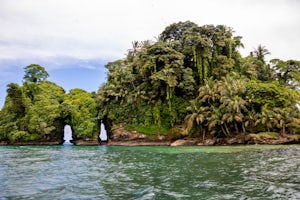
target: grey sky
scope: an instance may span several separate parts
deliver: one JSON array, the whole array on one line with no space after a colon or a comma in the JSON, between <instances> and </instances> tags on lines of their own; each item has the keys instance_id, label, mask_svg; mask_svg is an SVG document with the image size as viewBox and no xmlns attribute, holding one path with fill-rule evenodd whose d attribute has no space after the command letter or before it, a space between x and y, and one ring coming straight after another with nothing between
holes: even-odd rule
<instances>
[{"instance_id":1,"label":"grey sky","mask_svg":"<svg viewBox=\"0 0 300 200\"><path fill-rule=\"evenodd\" d=\"M300 51L296 51L300 45L300 1L294 0L214 0L207 1L195 0L142 0L128 0L124 1L114 0L103 1L99 0L0 0L0 59L26 59L30 57L47 58L64 56L85 59L97 58L112 59L123 57L133 40L140 40L153 39L168 25L174 22L190 20L200 25L209 24L224 24L233 28L237 35L242 35L245 47L245 55L259 44L264 44L275 57L300 59Z\"/></svg>"}]
</instances>

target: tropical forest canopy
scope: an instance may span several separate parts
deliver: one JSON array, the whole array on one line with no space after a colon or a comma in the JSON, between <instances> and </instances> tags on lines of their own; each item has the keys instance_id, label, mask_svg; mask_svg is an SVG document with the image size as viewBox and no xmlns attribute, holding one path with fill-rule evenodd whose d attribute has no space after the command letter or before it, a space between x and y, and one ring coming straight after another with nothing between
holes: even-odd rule
<instances>
[{"instance_id":1,"label":"tropical forest canopy","mask_svg":"<svg viewBox=\"0 0 300 200\"><path fill-rule=\"evenodd\" d=\"M291 134L300 133L300 120L299 103L300 61L271 59L268 63L264 57L270 53L264 46L260 45L246 57L242 57L239 50L243 45L241 36L235 36L232 28L222 25L209 25L199 26L192 22L188 21L171 24L161 33L156 41L132 42L132 49L128 50L126 58L107 63L107 82L101 87L97 93L89 93L80 89L75 89L66 94L62 88L54 83L47 81L48 73L40 65L30 65L25 68L24 82L22 86L12 83L7 86L7 95L5 104L0 114L0 140L18 141L41 140L54 140L60 137L63 125L67 123L71 124L78 138L96 138L99 131L99 120L104 119L111 124L121 124L127 129L135 130L151 135L168 135L172 137L184 134L194 137L227 137L237 134L267 132L277 132L283 134Z\"/></svg>"},{"instance_id":2,"label":"tropical forest canopy","mask_svg":"<svg viewBox=\"0 0 300 200\"><path fill-rule=\"evenodd\" d=\"M22 142L33 141L58 141L63 139L63 129L65 124L72 124L73 131L75 132L78 139L91 138L95 138L99 129L97 123L97 109L94 94L85 91L80 89L73 89L67 95L63 88L52 82L47 81L48 73L39 65L33 64L25 67L24 84L21 86L15 83L7 84L7 97L3 108L0 113L0 141Z\"/></svg>"}]
</instances>

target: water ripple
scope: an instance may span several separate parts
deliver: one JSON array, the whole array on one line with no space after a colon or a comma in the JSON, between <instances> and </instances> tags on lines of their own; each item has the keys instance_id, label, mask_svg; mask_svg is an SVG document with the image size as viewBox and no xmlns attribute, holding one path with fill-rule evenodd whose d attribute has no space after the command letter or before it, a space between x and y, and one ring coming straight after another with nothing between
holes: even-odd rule
<instances>
[{"instance_id":1,"label":"water ripple","mask_svg":"<svg viewBox=\"0 0 300 200\"><path fill-rule=\"evenodd\" d=\"M244 147L181 147L177 148L171 147L115 147L43 146L27 146L25 147L0 147L0 200L7 199L127 199L135 200L142 199L300 199L300 164L300 146L258 146Z\"/></svg>"}]
</instances>

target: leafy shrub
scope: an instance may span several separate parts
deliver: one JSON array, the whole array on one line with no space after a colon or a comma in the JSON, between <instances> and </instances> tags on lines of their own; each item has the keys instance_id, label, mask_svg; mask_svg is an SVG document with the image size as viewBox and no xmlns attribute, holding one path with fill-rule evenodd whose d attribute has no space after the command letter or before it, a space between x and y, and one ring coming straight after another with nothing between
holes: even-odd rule
<instances>
[{"instance_id":1,"label":"leafy shrub","mask_svg":"<svg viewBox=\"0 0 300 200\"><path fill-rule=\"evenodd\" d=\"M26 131L14 131L16 132L11 132L8 137L11 142L28 141L33 141L38 139L40 137L36 134L31 134Z\"/></svg>"}]
</instances>

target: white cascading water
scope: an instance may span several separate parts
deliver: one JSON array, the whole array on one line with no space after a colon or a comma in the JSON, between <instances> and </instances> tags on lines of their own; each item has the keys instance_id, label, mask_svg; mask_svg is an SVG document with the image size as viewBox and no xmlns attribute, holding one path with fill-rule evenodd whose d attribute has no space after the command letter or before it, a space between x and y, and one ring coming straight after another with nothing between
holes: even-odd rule
<instances>
[{"instance_id":1,"label":"white cascading water","mask_svg":"<svg viewBox=\"0 0 300 200\"><path fill-rule=\"evenodd\" d=\"M72 139L73 141L72 134L72 130L70 125L65 125L64 130L64 136L63 140L64 138L64 143L62 144L67 145L73 144L71 142Z\"/></svg>"},{"instance_id":2,"label":"white cascading water","mask_svg":"<svg viewBox=\"0 0 300 200\"><path fill-rule=\"evenodd\" d=\"M104 123L101 121L100 130L100 136L99 136L101 141L107 141L107 131L106 131Z\"/></svg>"}]
</instances>

